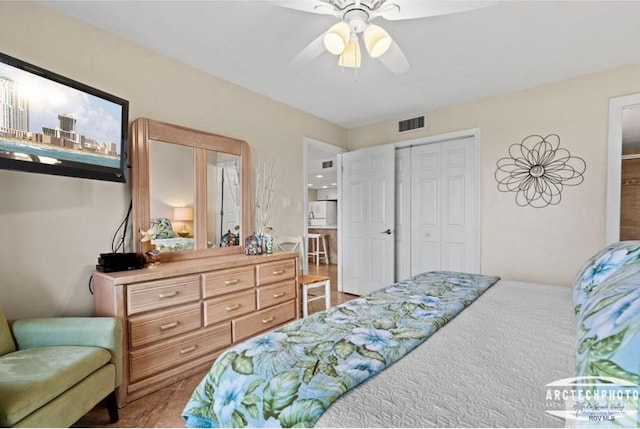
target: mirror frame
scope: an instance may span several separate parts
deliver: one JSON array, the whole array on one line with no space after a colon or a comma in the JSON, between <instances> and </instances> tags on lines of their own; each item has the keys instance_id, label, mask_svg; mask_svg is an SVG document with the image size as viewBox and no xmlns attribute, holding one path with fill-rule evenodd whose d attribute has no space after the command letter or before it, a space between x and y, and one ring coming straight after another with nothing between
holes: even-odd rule
<instances>
[{"instance_id":1,"label":"mirror frame","mask_svg":"<svg viewBox=\"0 0 640 429\"><path fill-rule=\"evenodd\" d=\"M150 227L149 154L150 141L160 141L193 148L194 156L194 216L193 233L196 250L179 252L164 252L159 255L160 261L174 261L244 253L244 236L250 235L252 222L251 209L251 186L252 180L250 147L245 141L145 118L137 118L131 125L131 146L133 221L132 223L135 253L144 253L150 249L150 244L140 242L140 230L147 231ZM241 206L240 242L238 246L207 248L207 151L214 151L240 156Z\"/></svg>"}]
</instances>

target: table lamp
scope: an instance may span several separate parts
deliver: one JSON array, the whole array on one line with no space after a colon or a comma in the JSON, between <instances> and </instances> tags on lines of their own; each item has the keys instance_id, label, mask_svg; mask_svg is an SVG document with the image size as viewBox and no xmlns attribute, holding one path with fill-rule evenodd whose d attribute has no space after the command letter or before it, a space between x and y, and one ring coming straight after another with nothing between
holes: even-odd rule
<instances>
[{"instance_id":1,"label":"table lamp","mask_svg":"<svg viewBox=\"0 0 640 429\"><path fill-rule=\"evenodd\" d=\"M186 237L190 234L186 226L186 222L193 221L193 209L190 207L174 207L174 221L182 222L181 228L175 232L181 237Z\"/></svg>"}]
</instances>

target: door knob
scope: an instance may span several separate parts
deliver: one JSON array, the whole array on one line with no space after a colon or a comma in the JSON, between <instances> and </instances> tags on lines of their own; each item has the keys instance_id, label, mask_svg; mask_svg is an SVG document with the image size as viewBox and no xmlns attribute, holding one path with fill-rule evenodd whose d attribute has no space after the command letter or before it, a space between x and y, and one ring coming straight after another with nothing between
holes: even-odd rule
<instances>
[{"instance_id":1,"label":"door knob","mask_svg":"<svg viewBox=\"0 0 640 429\"><path fill-rule=\"evenodd\" d=\"M392 234L392 230L391 229L387 229L387 230L380 232L383 234L391 235Z\"/></svg>"}]
</instances>

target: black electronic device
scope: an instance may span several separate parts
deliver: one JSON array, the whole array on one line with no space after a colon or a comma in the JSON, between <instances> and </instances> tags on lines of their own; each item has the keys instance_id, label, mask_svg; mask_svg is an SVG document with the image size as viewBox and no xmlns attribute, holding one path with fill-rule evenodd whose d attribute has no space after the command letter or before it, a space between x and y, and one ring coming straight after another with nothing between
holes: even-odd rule
<instances>
[{"instance_id":1,"label":"black electronic device","mask_svg":"<svg viewBox=\"0 0 640 429\"><path fill-rule=\"evenodd\" d=\"M145 259L143 255L135 253L102 253L98 259L98 265L96 265L96 270L103 272L113 272L131 270L144 268L145 263Z\"/></svg>"}]
</instances>

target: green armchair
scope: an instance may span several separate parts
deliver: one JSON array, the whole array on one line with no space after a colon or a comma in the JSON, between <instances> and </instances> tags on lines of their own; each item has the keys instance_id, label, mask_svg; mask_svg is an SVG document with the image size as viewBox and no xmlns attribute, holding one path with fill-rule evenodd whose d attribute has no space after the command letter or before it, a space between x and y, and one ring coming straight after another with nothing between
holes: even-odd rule
<instances>
[{"instance_id":1,"label":"green armchair","mask_svg":"<svg viewBox=\"0 0 640 429\"><path fill-rule=\"evenodd\" d=\"M115 423L118 419L115 390L120 383L122 367L122 328L118 319L105 317L47 318L7 321L0 308L0 427L69 427L106 397L111 422Z\"/></svg>"}]
</instances>

